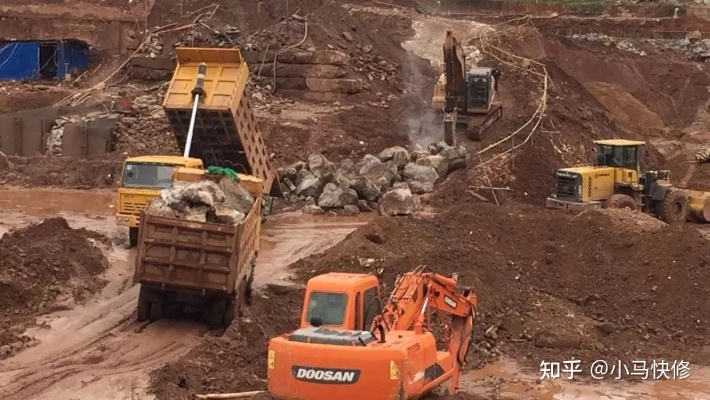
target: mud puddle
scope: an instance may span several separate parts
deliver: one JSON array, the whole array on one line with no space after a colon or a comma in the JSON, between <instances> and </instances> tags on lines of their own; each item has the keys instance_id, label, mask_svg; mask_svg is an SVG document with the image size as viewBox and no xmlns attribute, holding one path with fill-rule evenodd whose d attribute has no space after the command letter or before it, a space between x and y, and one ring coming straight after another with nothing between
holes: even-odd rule
<instances>
[{"instance_id":1,"label":"mud puddle","mask_svg":"<svg viewBox=\"0 0 710 400\"><path fill-rule=\"evenodd\" d=\"M598 399L621 400L710 400L710 368L690 365L689 378L681 380L665 379L653 380L653 373L649 370L649 379L638 383L621 380L614 380L614 376L609 376L602 380L589 382L578 379L568 380L564 373L562 379L548 380L540 380L541 374L523 370L511 359L502 359L479 370L470 372L463 377L461 383L462 390L474 394L485 396L493 396L490 390L495 386L496 394L508 398L530 398L540 400L594 400ZM495 385L485 384L491 380L501 382Z\"/></svg>"},{"instance_id":2,"label":"mud puddle","mask_svg":"<svg viewBox=\"0 0 710 400\"><path fill-rule=\"evenodd\" d=\"M169 361L176 360L200 343L202 336L209 332L200 322L167 319L146 325L135 321L135 311L139 287L132 285L134 250L125 248L125 228L115 226L114 212L115 196L110 191L90 192L83 191L10 189L0 191L0 233L54 216L62 216L75 228L84 227L117 239L113 248L105 250L111 265L105 277L109 282L102 292L85 304L43 316L37 319L41 326L26 333L39 339L39 344L0 362L0 398L7 400L23 399L52 400L73 399L112 400L147 399L148 373ZM287 265L301 258L324 250L338 242L369 219L304 216L298 214L285 214L270 217L262 227L262 237L255 281L257 287L270 283L283 283L288 277L284 270Z\"/></svg>"}]
</instances>

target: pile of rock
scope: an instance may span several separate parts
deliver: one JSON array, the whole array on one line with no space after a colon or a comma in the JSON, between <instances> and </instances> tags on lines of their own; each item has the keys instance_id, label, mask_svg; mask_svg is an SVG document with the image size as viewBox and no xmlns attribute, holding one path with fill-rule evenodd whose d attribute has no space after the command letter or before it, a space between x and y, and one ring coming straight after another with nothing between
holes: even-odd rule
<instances>
[{"instance_id":1,"label":"pile of rock","mask_svg":"<svg viewBox=\"0 0 710 400\"><path fill-rule=\"evenodd\" d=\"M132 99L126 98L130 103L130 111L124 114L118 122L115 141L115 149L127 156L134 156L150 154L180 154L178 146L162 107L162 96L159 90L153 94L146 94Z\"/></svg>"},{"instance_id":2,"label":"pile of rock","mask_svg":"<svg viewBox=\"0 0 710 400\"><path fill-rule=\"evenodd\" d=\"M413 194L424 194L432 192L435 185L445 179L449 172L465 167L470 157L464 146L452 147L443 142L429 145L427 150L416 144L411 151L398 146L383 150L378 156L367 155L357 163L347 159L338 164L330 161L321 154L311 154L306 162L298 162L278 170L282 190L289 202L306 201L304 212L314 214L333 212L337 214L353 215L360 212L376 210L385 215L409 215L413 213L414 207Z\"/></svg>"},{"instance_id":3,"label":"pile of rock","mask_svg":"<svg viewBox=\"0 0 710 400\"><path fill-rule=\"evenodd\" d=\"M175 182L171 188L162 190L160 196L152 201L147 208L146 212L152 215L182 219L192 221L236 225L243 221L255 202L254 197L247 191L230 178L226 177L220 180L218 184L209 180L204 180L190 183L184 182Z\"/></svg>"}]
</instances>

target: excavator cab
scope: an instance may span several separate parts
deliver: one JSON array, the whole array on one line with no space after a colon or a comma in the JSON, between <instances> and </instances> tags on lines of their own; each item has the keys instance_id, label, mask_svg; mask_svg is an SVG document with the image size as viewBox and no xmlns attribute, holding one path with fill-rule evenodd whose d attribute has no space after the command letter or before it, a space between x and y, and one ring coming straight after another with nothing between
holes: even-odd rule
<instances>
[{"instance_id":1,"label":"excavator cab","mask_svg":"<svg viewBox=\"0 0 710 400\"><path fill-rule=\"evenodd\" d=\"M371 275L341 273L330 273L315 277L308 281L301 321L301 329L311 326L363 331L369 330L375 317L382 311L377 278Z\"/></svg>"},{"instance_id":2,"label":"excavator cab","mask_svg":"<svg viewBox=\"0 0 710 400\"><path fill-rule=\"evenodd\" d=\"M463 365L469 349L477 300L471 288L460 286L455 279L428 272L422 266L398 278L392 293L384 302L380 302L379 283L375 276L363 274L331 273L313 277L307 283L300 329L272 338L269 343L267 366L269 395L276 399L301 400L359 400L363 399L388 400L419 399L442 385L449 394L455 394ZM450 324L441 326L447 349L438 350L436 337L428 327L433 322L426 317L434 309L450 317Z\"/></svg>"},{"instance_id":3,"label":"excavator cab","mask_svg":"<svg viewBox=\"0 0 710 400\"><path fill-rule=\"evenodd\" d=\"M467 93L467 108L471 113L481 109L485 109L487 110L490 105L492 87L491 68L473 68L467 75L466 87Z\"/></svg>"}]
</instances>

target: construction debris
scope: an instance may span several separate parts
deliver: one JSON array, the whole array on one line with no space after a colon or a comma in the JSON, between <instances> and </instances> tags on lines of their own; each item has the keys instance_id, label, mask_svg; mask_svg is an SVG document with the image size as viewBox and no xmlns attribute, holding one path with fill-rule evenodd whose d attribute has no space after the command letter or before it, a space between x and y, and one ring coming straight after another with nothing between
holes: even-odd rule
<instances>
[{"instance_id":1,"label":"construction debris","mask_svg":"<svg viewBox=\"0 0 710 400\"><path fill-rule=\"evenodd\" d=\"M218 184L210 180L203 180L191 183L181 182L175 182L171 188L162 190L160 197L152 201L146 211L152 215L172 218L176 218L199 222L207 222L232 225L237 225L243 221L256 200L248 192L229 177L224 177Z\"/></svg>"}]
</instances>

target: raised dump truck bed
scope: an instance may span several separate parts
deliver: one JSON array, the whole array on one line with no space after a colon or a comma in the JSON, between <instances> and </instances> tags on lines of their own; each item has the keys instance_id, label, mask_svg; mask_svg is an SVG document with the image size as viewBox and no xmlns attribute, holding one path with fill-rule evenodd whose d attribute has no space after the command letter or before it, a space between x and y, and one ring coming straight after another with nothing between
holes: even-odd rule
<instances>
[{"instance_id":1,"label":"raised dump truck bed","mask_svg":"<svg viewBox=\"0 0 710 400\"><path fill-rule=\"evenodd\" d=\"M199 64L204 62L207 66L204 84L205 96L200 96L200 104L197 112L190 156L202 159L206 166L230 167L240 173L256 176L264 181L264 192L279 195L280 189L275 170L270 162L268 153L245 91L249 73L247 65L238 49L204 48L177 48L177 65L163 104L164 109L180 148L185 148L192 111L192 91L196 85Z\"/></svg>"},{"instance_id":2,"label":"raised dump truck bed","mask_svg":"<svg viewBox=\"0 0 710 400\"><path fill-rule=\"evenodd\" d=\"M211 328L229 325L235 315L240 315L250 293L258 250L261 221L261 201L256 201L243 222L238 225L228 225L198 222L152 215L142 212L140 223L140 237L136 260L134 283L141 283L138 307L138 320L158 320L172 306L196 305L201 308L207 321Z\"/></svg>"}]
</instances>

